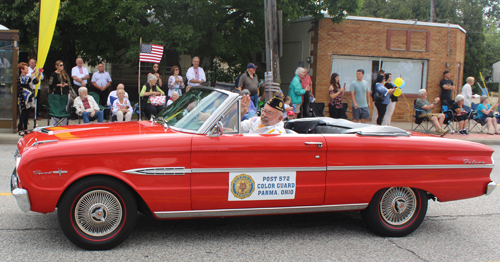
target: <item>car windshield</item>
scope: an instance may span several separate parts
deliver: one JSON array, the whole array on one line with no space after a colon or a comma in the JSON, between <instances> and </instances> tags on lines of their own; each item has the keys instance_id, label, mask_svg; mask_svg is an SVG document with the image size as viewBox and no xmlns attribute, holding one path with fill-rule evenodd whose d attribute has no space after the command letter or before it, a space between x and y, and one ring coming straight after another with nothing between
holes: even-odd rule
<instances>
[{"instance_id":1,"label":"car windshield","mask_svg":"<svg viewBox=\"0 0 500 262\"><path fill-rule=\"evenodd\" d=\"M170 127L174 127L185 130L197 131L209 117L224 101L229 96L216 90L204 89L198 89L194 88L179 98L163 111L157 115L157 122L163 124L160 119L165 119Z\"/></svg>"}]
</instances>

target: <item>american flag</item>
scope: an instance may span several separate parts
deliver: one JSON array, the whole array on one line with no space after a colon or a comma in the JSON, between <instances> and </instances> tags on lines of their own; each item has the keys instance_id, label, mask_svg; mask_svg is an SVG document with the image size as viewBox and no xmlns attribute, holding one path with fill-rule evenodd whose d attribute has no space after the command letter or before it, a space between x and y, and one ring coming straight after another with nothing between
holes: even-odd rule
<instances>
[{"instance_id":1,"label":"american flag","mask_svg":"<svg viewBox=\"0 0 500 262\"><path fill-rule=\"evenodd\" d=\"M140 51L140 62L160 63L163 53L163 46L159 45L149 44L141 44Z\"/></svg>"}]
</instances>

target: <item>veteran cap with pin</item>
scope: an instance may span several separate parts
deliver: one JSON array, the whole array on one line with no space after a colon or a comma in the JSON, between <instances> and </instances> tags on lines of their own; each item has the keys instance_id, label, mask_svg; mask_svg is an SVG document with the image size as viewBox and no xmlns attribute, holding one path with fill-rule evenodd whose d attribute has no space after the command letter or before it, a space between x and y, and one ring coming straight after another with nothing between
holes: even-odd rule
<instances>
[{"instance_id":1,"label":"veteran cap with pin","mask_svg":"<svg viewBox=\"0 0 500 262\"><path fill-rule=\"evenodd\" d=\"M284 111L284 103L281 97L282 96L274 96L274 97L267 101L267 104L273 108L274 108L282 112Z\"/></svg>"}]
</instances>

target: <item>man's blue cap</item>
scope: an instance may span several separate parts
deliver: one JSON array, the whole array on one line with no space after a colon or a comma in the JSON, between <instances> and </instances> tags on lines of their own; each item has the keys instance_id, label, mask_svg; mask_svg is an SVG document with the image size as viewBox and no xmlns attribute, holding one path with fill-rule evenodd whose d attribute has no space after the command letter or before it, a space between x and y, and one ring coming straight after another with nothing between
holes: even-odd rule
<instances>
[{"instance_id":1,"label":"man's blue cap","mask_svg":"<svg viewBox=\"0 0 500 262\"><path fill-rule=\"evenodd\" d=\"M254 69L258 68L257 67L255 64L251 63L250 62L247 66L247 69L253 68Z\"/></svg>"}]
</instances>

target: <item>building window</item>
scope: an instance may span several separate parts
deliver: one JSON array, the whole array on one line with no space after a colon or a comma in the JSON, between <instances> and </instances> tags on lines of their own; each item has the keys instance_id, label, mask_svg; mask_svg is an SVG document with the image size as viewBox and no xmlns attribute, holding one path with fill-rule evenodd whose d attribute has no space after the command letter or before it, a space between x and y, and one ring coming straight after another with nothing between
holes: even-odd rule
<instances>
[{"instance_id":1,"label":"building window","mask_svg":"<svg viewBox=\"0 0 500 262\"><path fill-rule=\"evenodd\" d=\"M356 73L357 69L363 69L365 74L363 79L367 81L371 84L375 77L377 72L381 69L387 73L391 73L393 82L395 78L400 77L405 81L405 85L402 90L404 94L417 94L419 89L426 88L427 78L427 74L428 60L399 59L395 58L373 57L341 56L334 55L332 58L332 68L331 73L338 73L340 76L340 83L347 83L346 87L350 86L350 83L356 79Z\"/></svg>"}]
</instances>

